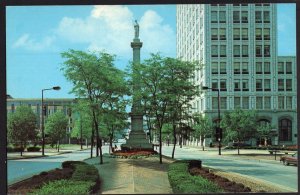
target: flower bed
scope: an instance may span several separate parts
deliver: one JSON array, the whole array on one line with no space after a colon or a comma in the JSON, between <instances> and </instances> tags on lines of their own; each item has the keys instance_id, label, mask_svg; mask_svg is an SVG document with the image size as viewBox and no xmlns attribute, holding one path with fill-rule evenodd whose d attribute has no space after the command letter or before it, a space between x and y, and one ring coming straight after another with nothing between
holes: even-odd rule
<instances>
[{"instance_id":1,"label":"flower bed","mask_svg":"<svg viewBox=\"0 0 300 195\"><path fill-rule=\"evenodd\" d=\"M119 150L121 151L116 151L109 156L112 158L127 158L131 159L144 158L155 156L157 156L157 152L155 151L147 151L141 150L131 151L133 150L129 151L123 151Z\"/></svg>"}]
</instances>

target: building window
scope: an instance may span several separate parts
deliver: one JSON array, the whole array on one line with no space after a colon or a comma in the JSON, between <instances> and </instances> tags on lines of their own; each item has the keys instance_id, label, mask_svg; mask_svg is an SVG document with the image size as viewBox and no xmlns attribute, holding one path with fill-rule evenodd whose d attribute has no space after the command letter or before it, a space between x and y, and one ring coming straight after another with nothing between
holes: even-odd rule
<instances>
[{"instance_id":1,"label":"building window","mask_svg":"<svg viewBox=\"0 0 300 195\"><path fill-rule=\"evenodd\" d=\"M248 80L243 79L242 82L242 90L245 91L249 91L249 89Z\"/></svg>"},{"instance_id":2,"label":"building window","mask_svg":"<svg viewBox=\"0 0 300 195\"><path fill-rule=\"evenodd\" d=\"M266 74L270 74L270 62L264 62L264 73Z\"/></svg>"},{"instance_id":3,"label":"building window","mask_svg":"<svg viewBox=\"0 0 300 195\"><path fill-rule=\"evenodd\" d=\"M279 121L279 140L282 141L291 141L292 139L292 121L288 119L283 119Z\"/></svg>"},{"instance_id":4,"label":"building window","mask_svg":"<svg viewBox=\"0 0 300 195\"><path fill-rule=\"evenodd\" d=\"M270 12L268 11L264 11L264 23L270 23Z\"/></svg>"},{"instance_id":5,"label":"building window","mask_svg":"<svg viewBox=\"0 0 300 195\"><path fill-rule=\"evenodd\" d=\"M218 57L218 46L216 45L212 45L211 51L212 55L212 57Z\"/></svg>"},{"instance_id":6,"label":"building window","mask_svg":"<svg viewBox=\"0 0 300 195\"><path fill-rule=\"evenodd\" d=\"M234 81L234 91L240 91L241 90L240 87L240 80L236 79Z\"/></svg>"},{"instance_id":7,"label":"building window","mask_svg":"<svg viewBox=\"0 0 300 195\"><path fill-rule=\"evenodd\" d=\"M219 32L220 40L226 40L226 29L224 28L220 28Z\"/></svg>"},{"instance_id":8,"label":"building window","mask_svg":"<svg viewBox=\"0 0 300 195\"><path fill-rule=\"evenodd\" d=\"M238 62L234 62L234 74L240 74L240 63Z\"/></svg>"},{"instance_id":9,"label":"building window","mask_svg":"<svg viewBox=\"0 0 300 195\"><path fill-rule=\"evenodd\" d=\"M220 82L220 91L226 91L227 90L226 85L226 80L225 79L221 79Z\"/></svg>"},{"instance_id":10,"label":"building window","mask_svg":"<svg viewBox=\"0 0 300 195\"><path fill-rule=\"evenodd\" d=\"M256 109L262 109L263 108L263 104L262 97L256 97Z\"/></svg>"},{"instance_id":11,"label":"building window","mask_svg":"<svg viewBox=\"0 0 300 195\"><path fill-rule=\"evenodd\" d=\"M211 14L211 23L217 23L217 18L218 20L217 15L217 11L212 11Z\"/></svg>"},{"instance_id":12,"label":"building window","mask_svg":"<svg viewBox=\"0 0 300 195\"><path fill-rule=\"evenodd\" d=\"M256 57L262 57L262 46L261 45L257 45L256 48Z\"/></svg>"},{"instance_id":13,"label":"building window","mask_svg":"<svg viewBox=\"0 0 300 195\"><path fill-rule=\"evenodd\" d=\"M241 18L242 16L242 23L248 23L248 12L246 11L242 11Z\"/></svg>"},{"instance_id":14,"label":"building window","mask_svg":"<svg viewBox=\"0 0 300 195\"><path fill-rule=\"evenodd\" d=\"M262 29L260 28L256 28L255 32L255 36L256 40L262 40Z\"/></svg>"},{"instance_id":15,"label":"building window","mask_svg":"<svg viewBox=\"0 0 300 195\"><path fill-rule=\"evenodd\" d=\"M233 22L236 23L240 23L240 15L239 17L240 13L239 11L233 11Z\"/></svg>"},{"instance_id":16,"label":"building window","mask_svg":"<svg viewBox=\"0 0 300 195\"><path fill-rule=\"evenodd\" d=\"M220 62L220 74L227 74L226 69L226 62Z\"/></svg>"},{"instance_id":17,"label":"building window","mask_svg":"<svg viewBox=\"0 0 300 195\"><path fill-rule=\"evenodd\" d=\"M227 98L225 97L221 97L220 99L221 103L220 108L223 109L227 109L227 100L226 102Z\"/></svg>"},{"instance_id":18,"label":"building window","mask_svg":"<svg viewBox=\"0 0 300 195\"><path fill-rule=\"evenodd\" d=\"M278 91L284 91L284 79L278 79Z\"/></svg>"},{"instance_id":19,"label":"building window","mask_svg":"<svg viewBox=\"0 0 300 195\"><path fill-rule=\"evenodd\" d=\"M242 56L244 57L248 57L248 45L242 45Z\"/></svg>"},{"instance_id":20,"label":"building window","mask_svg":"<svg viewBox=\"0 0 300 195\"><path fill-rule=\"evenodd\" d=\"M240 57L240 45L234 45L234 57Z\"/></svg>"},{"instance_id":21,"label":"building window","mask_svg":"<svg viewBox=\"0 0 300 195\"><path fill-rule=\"evenodd\" d=\"M218 40L218 29L216 28L212 28L211 31L211 40Z\"/></svg>"},{"instance_id":22,"label":"building window","mask_svg":"<svg viewBox=\"0 0 300 195\"><path fill-rule=\"evenodd\" d=\"M220 11L219 14L219 22L222 23L226 23L226 12L224 11Z\"/></svg>"},{"instance_id":23,"label":"building window","mask_svg":"<svg viewBox=\"0 0 300 195\"><path fill-rule=\"evenodd\" d=\"M240 97L234 97L234 108L240 108Z\"/></svg>"},{"instance_id":24,"label":"building window","mask_svg":"<svg viewBox=\"0 0 300 195\"><path fill-rule=\"evenodd\" d=\"M270 45L264 45L264 57L270 57Z\"/></svg>"},{"instance_id":25,"label":"building window","mask_svg":"<svg viewBox=\"0 0 300 195\"><path fill-rule=\"evenodd\" d=\"M264 98L264 109L271 109L271 97L267 96L265 97Z\"/></svg>"},{"instance_id":26,"label":"building window","mask_svg":"<svg viewBox=\"0 0 300 195\"><path fill-rule=\"evenodd\" d=\"M248 40L248 28L242 28L242 40Z\"/></svg>"},{"instance_id":27,"label":"building window","mask_svg":"<svg viewBox=\"0 0 300 195\"><path fill-rule=\"evenodd\" d=\"M278 74L284 74L284 63L282 62L278 62Z\"/></svg>"},{"instance_id":28,"label":"building window","mask_svg":"<svg viewBox=\"0 0 300 195\"><path fill-rule=\"evenodd\" d=\"M271 91L271 88L270 79L265 79L264 82L264 91Z\"/></svg>"},{"instance_id":29,"label":"building window","mask_svg":"<svg viewBox=\"0 0 300 195\"><path fill-rule=\"evenodd\" d=\"M216 62L212 62L212 74L218 74L218 63Z\"/></svg>"},{"instance_id":30,"label":"building window","mask_svg":"<svg viewBox=\"0 0 300 195\"><path fill-rule=\"evenodd\" d=\"M234 28L233 31L233 39L236 40L240 40L240 29L238 28Z\"/></svg>"},{"instance_id":31,"label":"building window","mask_svg":"<svg viewBox=\"0 0 300 195\"><path fill-rule=\"evenodd\" d=\"M262 79L256 79L256 91L262 91Z\"/></svg>"},{"instance_id":32,"label":"building window","mask_svg":"<svg viewBox=\"0 0 300 195\"><path fill-rule=\"evenodd\" d=\"M249 109L249 97L242 97L242 101L243 109Z\"/></svg>"},{"instance_id":33,"label":"building window","mask_svg":"<svg viewBox=\"0 0 300 195\"><path fill-rule=\"evenodd\" d=\"M270 40L270 28L264 28L264 40Z\"/></svg>"},{"instance_id":34,"label":"building window","mask_svg":"<svg viewBox=\"0 0 300 195\"><path fill-rule=\"evenodd\" d=\"M256 62L256 74L261 74L262 72L262 62Z\"/></svg>"},{"instance_id":35,"label":"building window","mask_svg":"<svg viewBox=\"0 0 300 195\"><path fill-rule=\"evenodd\" d=\"M220 45L220 57L226 57L226 45Z\"/></svg>"},{"instance_id":36,"label":"building window","mask_svg":"<svg viewBox=\"0 0 300 195\"><path fill-rule=\"evenodd\" d=\"M218 98L216 97L212 97L212 109L218 109Z\"/></svg>"},{"instance_id":37,"label":"building window","mask_svg":"<svg viewBox=\"0 0 300 195\"><path fill-rule=\"evenodd\" d=\"M261 11L256 11L255 14L255 19L256 23L262 23L262 18Z\"/></svg>"},{"instance_id":38,"label":"building window","mask_svg":"<svg viewBox=\"0 0 300 195\"><path fill-rule=\"evenodd\" d=\"M286 91L292 91L292 79L286 79Z\"/></svg>"},{"instance_id":39,"label":"building window","mask_svg":"<svg viewBox=\"0 0 300 195\"><path fill-rule=\"evenodd\" d=\"M279 96L278 99L278 109L284 109L284 96Z\"/></svg>"},{"instance_id":40,"label":"building window","mask_svg":"<svg viewBox=\"0 0 300 195\"><path fill-rule=\"evenodd\" d=\"M286 62L286 74L292 74L292 62Z\"/></svg>"},{"instance_id":41,"label":"building window","mask_svg":"<svg viewBox=\"0 0 300 195\"><path fill-rule=\"evenodd\" d=\"M216 79L212 80L212 88L218 89L218 80L214 80Z\"/></svg>"},{"instance_id":42,"label":"building window","mask_svg":"<svg viewBox=\"0 0 300 195\"><path fill-rule=\"evenodd\" d=\"M286 99L286 109L292 109L292 97L291 96L287 96Z\"/></svg>"},{"instance_id":43,"label":"building window","mask_svg":"<svg viewBox=\"0 0 300 195\"><path fill-rule=\"evenodd\" d=\"M248 62L242 62L242 73L244 74L248 74L249 73L248 70Z\"/></svg>"}]
</instances>

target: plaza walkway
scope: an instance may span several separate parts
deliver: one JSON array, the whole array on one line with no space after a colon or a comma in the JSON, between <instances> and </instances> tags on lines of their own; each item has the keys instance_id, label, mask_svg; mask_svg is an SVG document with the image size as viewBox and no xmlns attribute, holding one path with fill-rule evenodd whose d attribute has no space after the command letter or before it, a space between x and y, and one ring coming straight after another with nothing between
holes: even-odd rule
<instances>
[{"instance_id":1,"label":"plaza walkway","mask_svg":"<svg viewBox=\"0 0 300 195\"><path fill-rule=\"evenodd\" d=\"M99 171L99 175L103 180L102 187L102 194L145 194L149 193L154 194L171 194L173 193L169 182L167 173L168 165L172 160L167 159L163 159L163 164L159 164L159 159L153 157L149 158L137 159L124 159L104 157L103 160L103 164L99 166L99 158L94 158L85 160L86 163L93 164Z\"/></svg>"}]
</instances>

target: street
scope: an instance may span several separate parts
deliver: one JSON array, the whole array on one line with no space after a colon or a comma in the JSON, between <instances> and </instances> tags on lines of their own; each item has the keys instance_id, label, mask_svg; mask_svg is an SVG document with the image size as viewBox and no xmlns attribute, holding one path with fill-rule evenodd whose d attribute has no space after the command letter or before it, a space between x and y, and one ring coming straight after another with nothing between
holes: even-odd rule
<instances>
[{"instance_id":1,"label":"street","mask_svg":"<svg viewBox=\"0 0 300 195\"><path fill-rule=\"evenodd\" d=\"M241 174L253 178L270 182L279 186L284 189L295 191L298 191L298 183L297 179L298 175L296 166L283 166L280 162L239 159L236 157L231 157L223 155L219 156L216 151L203 151L199 148L190 148L184 147L182 148L176 147L175 154L175 159L201 159L203 165L222 170ZM16 182L30 177L41 172L61 167L61 163L68 160L83 160L90 157L90 150L76 151L71 153L39 158L16 160L8 160L8 183L9 185ZM167 156L171 156L173 146L163 146L163 154ZM108 144L103 147L103 153L108 153ZM93 154L95 155L95 150Z\"/></svg>"},{"instance_id":2,"label":"street","mask_svg":"<svg viewBox=\"0 0 300 195\"><path fill-rule=\"evenodd\" d=\"M226 156L218 155L217 151L213 152L202 151L200 148L196 148L176 147L175 154L175 159L197 159L202 160L202 165L222 170L237 173L248 176L254 178L263 180L278 185L284 189L285 188L289 190L298 191L298 170L297 166L283 166L282 163L277 162L273 162L243 159L238 159L235 157L230 157ZM162 153L167 156L171 157L173 146L162 146Z\"/></svg>"},{"instance_id":3,"label":"street","mask_svg":"<svg viewBox=\"0 0 300 195\"><path fill-rule=\"evenodd\" d=\"M80 161L86 159L90 157L90 149L86 150L80 151L75 151L75 152L58 155L46 157L28 159L16 160L8 160L7 172L8 174L8 185L12 184L30 177L33 175L38 174L43 171L46 171L57 168L61 168L61 163L65 161L72 160L76 160ZM108 153L108 146L103 146L103 153ZM93 156L95 156L95 150L94 148Z\"/></svg>"}]
</instances>

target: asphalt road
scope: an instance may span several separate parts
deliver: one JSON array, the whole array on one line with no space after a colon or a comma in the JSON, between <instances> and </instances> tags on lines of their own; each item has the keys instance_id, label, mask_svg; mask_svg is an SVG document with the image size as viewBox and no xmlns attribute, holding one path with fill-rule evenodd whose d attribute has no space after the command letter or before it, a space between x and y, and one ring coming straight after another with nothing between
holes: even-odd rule
<instances>
[{"instance_id":1,"label":"asphalt road","mask_svg":"<svg viewBox=\"0 0 300 195\"><path fill-rule=\"evenodd\" d=\"M90 157L90 149L87 150L80 151L76 151L71 153L62 154L53 156L37 158L28 159L14 160L8 160L7 172L8 176L8 185L10 185L14 183L25 179L30 177L43 171L48 171L52 169L59 168L61 168L61 163L65 161L72 160L76 160L80 161L86 159ZM103 146L103 153L108 153L108 146ZM95 156L95 149L93 155Z\"/></svg>"},{"instance_id":2,"label":"asphalt road","mask_svg":"<svg viewBox=\"0 0 300 195\"><path fill-rule=\"evenodd\" d=\"M273 183L280 187L287 190L298 191L298 170L297 166L285 166L277 161L265 161L238 159L233 157L223 156L219 156L217 150L213 156L211 151L209 155L207 151L201 151L201 149L191 148L182 148L176 147L175 154L175 159L197 159L202 160L202 165L210 167L220 169L226 171L238 173L243 175ZM167 156L171 156L173 146L163 146L162 153Z\"/></svg>"}]
</instances>

